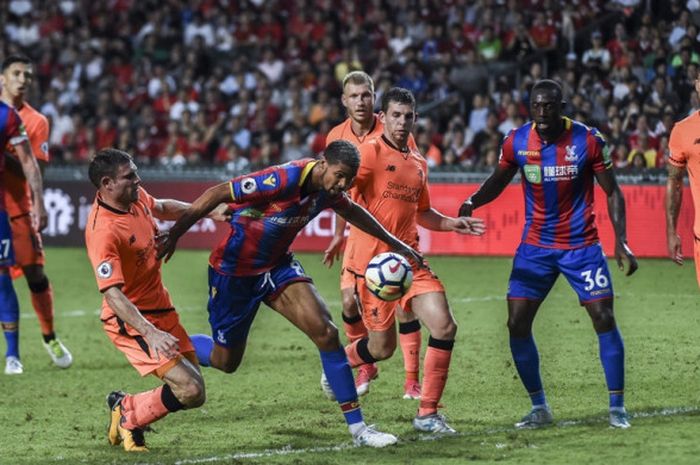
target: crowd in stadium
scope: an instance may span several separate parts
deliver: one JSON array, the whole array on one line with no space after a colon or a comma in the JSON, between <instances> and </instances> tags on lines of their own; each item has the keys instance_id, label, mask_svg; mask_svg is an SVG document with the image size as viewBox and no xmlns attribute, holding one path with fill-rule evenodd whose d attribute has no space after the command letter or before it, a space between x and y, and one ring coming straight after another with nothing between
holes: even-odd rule
<instances>
[{"instance_id":1,"label":"crowd in stadium","mask_svg":"<svg viewBox=\"0 0 700 465\"><path fill-rule=\"evenodd\" d=\"M340 103L341 81L347 72L362 68L374 78L378 99L391 86L407 87L415 94L420 114L414 137L432 167L487 170L496 163L503 135L528 120L527 98L533 81L550 76L563 82L568 116L597 127L607 136L618 169L663 167L668 150L668 137L672 124L700 106L693 91L699 58L700 1L694 0L642 1L564 0L372 0L341 2L332 0L166 1L142 0L66 0L59 2L1 1L0 22L4 26L3 54L24 53L35 61L37 83L29 102L51 119L51 152L56 162L83 163L99 148L114 146L134 153L139 164L166 165L222 164L235 171L316 155L322 151L328 130L346 117Z\"/></svg>"}]
</instances>

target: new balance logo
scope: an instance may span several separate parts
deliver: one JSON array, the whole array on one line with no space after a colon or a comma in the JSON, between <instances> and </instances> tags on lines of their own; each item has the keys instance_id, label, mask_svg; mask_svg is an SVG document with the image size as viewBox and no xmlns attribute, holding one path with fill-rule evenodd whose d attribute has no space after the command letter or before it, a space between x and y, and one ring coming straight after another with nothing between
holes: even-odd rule
<instances>
[{"instance_id":1,"label":"new balance logo","mask_svg":"<svg viewBox=\"0 0 700 465\"><path fill-rule=\"evenodd\" d=\"M386 170L387 171L394 172L396 171L396 167L393 165L387 165Z\"/></svg>"}]
</instances>

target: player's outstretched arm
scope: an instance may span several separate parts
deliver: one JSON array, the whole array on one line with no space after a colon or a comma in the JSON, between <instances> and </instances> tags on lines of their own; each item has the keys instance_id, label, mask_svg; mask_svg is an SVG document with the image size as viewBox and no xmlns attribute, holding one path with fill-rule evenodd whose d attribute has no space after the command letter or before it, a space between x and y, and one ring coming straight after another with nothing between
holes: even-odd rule
<instances>
[{"instance_id":1,"label":"player's outstretched arm","mask_svg":"<svg viewBox=\"0 0 700 465\"><path fill-rule=\"evenodd\" d=\"M417 221L419 225L429 230L440 231L456 232L460 234L464 234L480 236L484 233L486 228L483 220L479 218L469 217L447 217L433 208L428 209L417 213Z\"/></svg>"},{"instance_id":2,"label":"player's outstretched arm","mask_svg":"<svg viewBox=\"0 0 700 465\"><path fill-rule=\"evenodd\" d=\"M408 258L413 260L417 263L419 267L423 267L423 257L415 250L397 238L383 227L367 210L353 201L349 201L349 207L336 207L334 211L353 225L357 227L361 230L381 240L389 245L395 250Z\"/></svg>"},{"instance_id":3,"label":"player's outstretched arm","mask_svg":"<svg viewBox=\"0 0 700 465\"><path fill-rule=\"evenodd\" d=\"M637 270L638 266L636 258L627 244L626 231L626 221L625 202L624 197L611 168L600 172L595 175L598 182L607 195L608 213L614 228L616 238L615 249L615 257L620 270L624 270L623 258L628 261L628 269L626 275L631 275Z\"/></svg>"},{"instance_id":4,"label":"player's outstretched arm","mask_svg":"<svg viewBox=\"0 0 700 465\"><path fill-rule=\"evenodd\" d=\"M220 204L227 201L231 201L230 182L224 182L209 189L192 203L190 207L182 214L170 230L159 234L156 239L157 255L158 260L164 257L166 262L170 259L175 250L177 242L182 235L193 225L200 219L207 215L216 207Z\"/></svg>"},{"instance_id":5,"label":"player's outstretched arm","mask_svg":"<svg viewBox=\"0 0 700 465\"><path fill-rule=\"evenodd\" d=\"M177 221L190 207L192 204L173 199L156 199L155 202L153 212L153 216L160 220L169 221ZM231 210L227 203L221 203L208 214L207 217L215 221L228 222L231 218Z\"/></svg>"},{"instance_id":6,"label":"player's outstretched arm","mask_svg":"<svg viewBox=\"0 0 700 465\"><path fill-rule=\"evenodd\" d=\"M335 228L333 237L327 249L324 251L323 262L328 268L332 267L335 260L340 258L340 255L345 239L344 233L346 225L346 220L337 214L335 217Z\"/></svg>"},{"instance_id":7,"label":"player's outstretched arm","mask_svg":"<svg viewBox=\"0 0 700 465\"><path fill-rule=\"evenodd\" d=\"M666 228L668 252L671 260L679 265L683 265L683 255L681 245L681 240L677 232L677 223L682 201L683 185L683 181L685 173L685 168L681 168L668 163L668 175L666 187L665 207L666 217Z\"/></svg>"},{"instance_id":8,"label":"player's outstretched arm","mask_svg":"<svg viewBox=\"0 0 700 465\"><path fill-rule=\"evenodd\" d=\"M103 291L103 293L109 306L120 319L133 328L144 338L153 351L157 361L162 355L170 359L175 358L179 352L179 340L174 336L158 329L151 323L139 312L137 308L124 294L118 286L113 286Z\"/></svg>"},{"instance_id":9,"label":"player's outstretched arm","mask_svg":"<svg viewBox=\"0 0 700 465\"><path fill-rule=\"evenodd\" d=\"M33 220L37 222L38 230L43 230L47 224L47 211L46 213L43 197L43 183L41 173L37 160L32 153L28 140L25 140L14 146L23 171L31 190L33 201L32 210L33 208Z\"/></svg>"},{"instance_id":10,"label":"player's outstretched arm","mask_svg":"<svg viewBox=\"0 0 700 465\"><path fill-rule=\"evenodd\" d=\"M504 166L498 165L494 171L484 182L475 193L465 200L459 209L458 216L463 217L471 217L473 210L492 201L500 195L505 188L510 182L518 171L518 167L514 165Z\"/></svg>"}]
</instances>

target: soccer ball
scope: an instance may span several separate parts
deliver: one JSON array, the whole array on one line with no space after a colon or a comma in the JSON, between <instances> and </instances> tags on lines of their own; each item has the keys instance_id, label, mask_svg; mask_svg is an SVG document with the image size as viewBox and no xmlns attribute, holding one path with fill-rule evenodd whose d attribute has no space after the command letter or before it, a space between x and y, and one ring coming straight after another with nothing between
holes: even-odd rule
<instances>
[{"instance_id":1,"label":"soccer ball","mask_svg":"<svg viewBox=\"0 0 700 465\"><path fill-rule=\"evenodd\" d=\"M410 263L402 255L391 252L386 252L374 256L370 261L365 272L365 283L368 289L381 300L388 301L396 300L402 297L409 289L413 280L413 273Z\"/></svg>"}]
</instances>

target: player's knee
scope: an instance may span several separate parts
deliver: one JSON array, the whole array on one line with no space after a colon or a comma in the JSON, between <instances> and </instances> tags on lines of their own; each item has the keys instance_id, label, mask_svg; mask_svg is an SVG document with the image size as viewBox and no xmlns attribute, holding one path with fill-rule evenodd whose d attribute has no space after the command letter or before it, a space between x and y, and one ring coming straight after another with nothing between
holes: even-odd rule
<instances>
[{"instance_id":1,"label":"player's knee","mask_svg":"<svg viewBox=\"0 0 700 465\"><path fill-rule=\"evenodd\" d=\"M235 372L240 365L241 360L237 359L232 360L228 359L215 365L212 360L212 366L226 373L230 374Z\"/></svg>"},{"instance_id":2,"label":"player's knee","mask_svg":"<svg viewBox=\"0 0 700 465\"><path fill-rule=\"evenodd\" d=\"M614 328L616 324L614 316L612 311L608 309L599 312L591 313L591 318L595 329L598 333L610 331Z\"/></svg>"},{"instance_id":3,"label":"player's knee","mask_svg":"<svg viewBox=\"0 0 700 465\"><path fill-rule=\"evenodd\" d=\"M337 328L329 321L326 325L309 335L318 348L321 350L327 351L334 350L340 346L340 342Z\"/></svg>"},{"instance_id":4,"label":"player's knee","mask_svg":"<svg viewBox=\"0 0 700 465\"><path fill-rule=\"evenodd\" d=\"M358 313L357 303L354 297L354 295L350 294L343 293L342 298L342 311L344 315L351 317L356 316Z\"/></svg>"},{"instance_id":5,"label":"player's knee","mask_svg":"<svg viewBox=\"0 0 700 465\"><path fill-rule=\"evenodd\" d=\"M508 319L507 324L508 330L511 337L523 338L529 336L531 329L529 322L517 317L516 315L511 315Z\"/></svg>"},{"instance_id":6,"label":"player's knee","mask_svg":"<svg viewBox=\"0 0 700 465\"><path fill-rule=\"evenodd\" d=\"M441 324L431 329L430 333L433 338L443 340L454 340L456 336L457 330L457 325L453 318L445 321Z\"/></svg>"},{"instance_id":7,"label":"player's knee","mask_svg":"<svg viewBox=\"0 0 700 465\"><path fill-rule=\"evenodd\" d=\"M204 383L201 378L192 378L179 387L177 394L178 400L187 408L195 408L204 404L206 397Z\"/></svg>"},{"instance_id":8,"label":"player's knee","mask_svg":"<svg viewBox=\"0 0 700 465\"><path fill-rule=\"evenodd\" d=\"M390 358L394 353L396 349L396 344L384 344L377 347L371 347L370 352L373 357L378 360L385 360Z\"/></svg>"}]
</instances>

